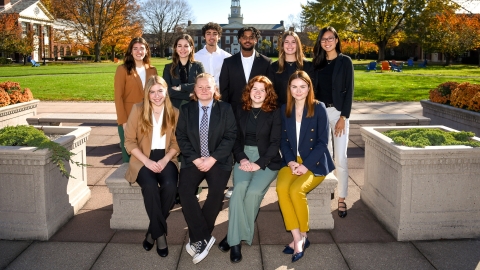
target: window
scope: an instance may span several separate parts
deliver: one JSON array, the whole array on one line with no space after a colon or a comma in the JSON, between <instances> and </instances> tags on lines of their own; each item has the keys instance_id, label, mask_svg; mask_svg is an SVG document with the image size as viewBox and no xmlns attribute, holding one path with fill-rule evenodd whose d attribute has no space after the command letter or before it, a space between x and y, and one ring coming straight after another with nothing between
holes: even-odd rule
<instances>
[{"instance_id":1,"label":"window","mask_svg":"<svg viewBox=\"0 0 480 270\"><path fill-rule=\"evenodd\" d=\"M25 37L27 34L28 30L28 26L26 22L22 22L21 25L22 29L22 33Z\"/></svg>"},{"instance_id":2,"label":"window","mask_svg":"<svg viewBox=\"0 0 480 270\"><path fill-rule=\"evenodd\" d=\"M67 46L66 49L66 54L67 56L71 56L71 51L69 46Z\"/></svg>"},{"instance_id":3,"label":"window","mask_svg":"<svg viewBox=\"0 0 480 270\"><path fill-rule=\"evenodd\" d=\"M230 30L225 30L225 33L230 33Z\"/></svg>"},{"instance_id":4,"label":"window","mask_svg":"<svg viewBox=\"0 0 480 270\"><path fill-rule=\"evenodd\" d=\"M238 44L238 37L236 36L234 36L234 39L233 44Z\"/></svg>"},{"instance_id":5,"label":"window","mask_svg":"<svg viewBox=\"0 0 480 270\"><path fill-rule=\"evenodd\" d=\"M230 47L226 47L225 50L226 52L230 53Z\"/></svg>"},{"instance_id":6,"label":"window","mask_svg":"<svg viewBox=\"0 0 480 270\"><path fill-rule=\"evenodd\" d=\"M230 36L226 36L225 39L225 44L230 44Z\"/></svg>"},{"instance_id":7,"label":"window","mask_svg":"<svg viewBox=\"0 0 480 270\"><path fill-rule=\"evenodd\" d=\"M62 45L60 48L60 57L64 57L65 55L64 47Z\"/></svg>"},{"instance_id":8,"label":"window","mask_svg":"<svg viewBox=\"0 0 480 270\"><path fill-rule=\"evenodd\" d=\"M37 24L33 24L33 31L34 35L40 36L40 32L39 25Z\"/></svg>"},{"instance_id":9,"label":"window","mask_svg":"<svg viewBox=\"0 0 480 270\"><path fill-rule=\"evenodd\" d=\"M53 47L54 55L55 58L58 57L58 47L56 46Z\"/></svg>"}]
</instances>

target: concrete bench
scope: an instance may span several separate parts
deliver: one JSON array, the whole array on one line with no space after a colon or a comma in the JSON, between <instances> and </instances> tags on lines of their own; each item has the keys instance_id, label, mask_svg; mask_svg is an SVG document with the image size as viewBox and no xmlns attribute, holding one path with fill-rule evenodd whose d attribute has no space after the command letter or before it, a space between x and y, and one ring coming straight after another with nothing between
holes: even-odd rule
<instances>
[{"instance_id":1,"label":"concrete bench","mask_svg":"<svg viewBox=\"0 0 480 270\"><path fill-rule=\"evenodd\" d=\"M419 115L397 114L351 114L349 120L350 124L374 124L378 125L395 123L397 126L412 125L429 125L430 121L430 118L424 117Z\"/></svg>"},{"instance_id":2,"label":"concrete bench","mask_svg":"<svg viewBox=\"0 0 480 270\"><path fill-rule=\"evenodd\" d=\"M72 113L61 114L57 113L47 113L43 114L40 114L26 119L30 125L44 125L59 126L62 122L71 123L86 123L109 124L117 124L117 118L116 114L94 114Z\"/></svg>"},{"instance_id":3,"label":"concrete bench","mask_svg":"<svg viewBox=\"0 0 480 270\"><path fill-rule=\"evenodd\" d=\"M110 228L116 229L143 230L148 227L149 220L145 209L140 186L136 183L130 184L124 177L129 164L123 164L106 179L106 183L113 197L113 213L110 222ZM331 195L334 191L338 182L335 176L331 172L327 177L320 185L309 193L307 195L310 212L310 229L334 229L334 220L332 216L331 205ZM275 180L271 186L275 186L276 182Z\"/></svg>"}]
</instances>

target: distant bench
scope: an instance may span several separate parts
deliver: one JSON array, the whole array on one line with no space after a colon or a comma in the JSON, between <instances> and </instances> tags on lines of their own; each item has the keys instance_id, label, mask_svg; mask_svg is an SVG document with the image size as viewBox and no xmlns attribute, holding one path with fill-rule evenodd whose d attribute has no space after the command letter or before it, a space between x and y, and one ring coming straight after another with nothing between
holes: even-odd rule
<instances>
[{"instance_id":1,"label":"distant bench","mask_svg":"<svg viewBox=\"0 0 480 270\"><path fill-rule=\"evenodd\" d=\"M142 230L148 227L149 221L145 209L140 186L136 183L130 184L124 177L129 164L125 163L118 168L106 179L106 183L113 197L113 211L109 226L113 229ZM338 182L333 173L330 173L322 183L313 190L307 194L309 206L309 213L310 217L309 224L311 229L334 229L334 220L332 216L331 205L331 195L333 194ZM276 180L269 186L276 187ZM231 178L226 186L232 186ZM200 186L207 186L204 180Z\"/></svg>"},{"instance_id":2,"label":"distant bench","mask_svg":"<svg viewBox=\"0 0 480 270\"><path fill-rule=\"evenodd\" d=\"M44 113L26 119L29 125L44 125L59 126L62 122L71 123L85 123L108 124L117 124L117 114L101 114L103 113L95 114L71 113L59 114L61 113Z\"/></svg>"},{"instance_id":3,"label":"distant bench","mask_svg":"<svg viewBox=\"0 0 480 270\"><path fill-rule=\"evenodd\" d=\"M59 125L63 122L72 123L89 123L112 124L117 124L117 118L116 114L96 114L68 113L64 114L54 113L49 113L47 114L40 114L30 118L27 118L27 122L31 125ZM429 125L430 121L430 118L416 115L400 114L351 114L349 120L351 124L396 124L397 126L408 125Z\"/></svg>"}]
</instances>

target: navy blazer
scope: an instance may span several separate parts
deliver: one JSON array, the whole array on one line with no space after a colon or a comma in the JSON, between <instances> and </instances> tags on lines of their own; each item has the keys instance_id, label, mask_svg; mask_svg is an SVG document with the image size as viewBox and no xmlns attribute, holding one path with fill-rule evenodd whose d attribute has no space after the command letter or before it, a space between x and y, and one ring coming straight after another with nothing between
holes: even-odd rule
<instances>
[{"instance_id":1,"label":"navy blazer","mask_svg":"<svg viewBox=\"0 0 480 270\"><path fill-rule=\"evenodd\" d=\"M209 123L208 138L208 146L210 155L217 160L215 164L219 164L222 169L231 171L233 163L232 152L236 137L237 131L235 118L230 104L220 101L213 101ZM181 167L184 168L194 166L193 160L201 157L199 126L199 112L198 101L192 101L181 106L175 134L181 153Z\"/></svg>"},{"instance_id":2,"label":"navy blazer","mask_svg":"<svg viewBox=\"0 0 480 270\"><path fill-rule=\"evenodd\" d=\"M351 111L353 99L354 83L354 70L352 61L350 57L341 53L338 54L332 76L332 95L334 107L341 112L341 116L349 118ZM316 90L319 90L318 84L323 83L317 79L315 79L315 83L314 85ZM315 75L316 78L319 71L320 70L316 70ZM318 97L317 92L314 96Z\"/></svg>"},{"instance_id":3,"label":"navy blazer","mask_svg":"<svg viewBox=\"0 0 480 270\"><path fill-rule=\"evenodd\" d=\"M281 122L280 109L269 112L260 112L257 119L256 138L257 146L260 158L255 161L250 161L257 164L263 170L267 167L271 170L279 170L281 167L281 157L279 151L281 136ZM235 114L237 122L237 136L233 150L235 161L239 163L243 159L248 158L244 151L246 131L247 124L249 117L252 113L251 110L246 111L239 107L236 114Z\"/></svg>"},{"instance_id":4,"label":"navy blazer","mask_svg":"<svg viewBox=\"0 0 480 270\"><path fill-rule=\"evenodd\" d=\"M245 74L242 63L241 56L241 52L224 59L220 75L220 87L221 99L231 104L235 111L237 107L241 107L242 102L241 98L244 88L248 83L245 79ZM268 76L271 63L271 59L255 51L255 57L250 74L249 80L258 75Z\"/></svg>"},{"instance_id":5,"label":"navy blazer","mask_svg":"<svg viewBox=\"0 0 480 270\"><path fill-rule=\"evenodd\" d=\"M190 95L193 91L196 77L200 74L205 72L202 63L198 61L193 62L189 63L188 79L188 83L184 84L181 83L179 72L179 68L178 64L175 70L175 74L177 74L177 78L170 75L170 70L172 63L165 65L163 72L163 78L167 83L168 87L168 91L169 97L172 103L176 108L180 108L181 104L190 101ZM173 86L178 86L181 85L181 90L177 91L172 89Z\"/></svg>"},{"instance_id":6,"label":"navy blazer","mask_svg":"<svg viewBox=\"0 0 480 270\"><path fill-rule=\"evenodd\" d=\"M327 147L329 124L325 105L320 102L315 105L314 116L310 118L306 118L307 112L307 108L304 109L301 125L300 132L298 151L305 167L316 175L326 175L335 169L335 167ZM286 105L283 105L281 109L282 115L282 136L280 148L282 153L283 160L282 165L285 166L291 161L296 161L297 153L296 125L295 112L295 106L294 106L290 117L286 117L285 111Z\"/></svg>"}]
</instances>

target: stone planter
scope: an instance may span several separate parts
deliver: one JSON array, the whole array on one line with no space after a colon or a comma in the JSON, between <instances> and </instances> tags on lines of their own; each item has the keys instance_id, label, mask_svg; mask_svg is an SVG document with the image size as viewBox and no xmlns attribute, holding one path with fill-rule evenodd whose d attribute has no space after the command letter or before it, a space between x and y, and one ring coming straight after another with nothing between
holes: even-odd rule
<instances>
[{"instance_id":1,"label":"stone planter","mask_svg":"<svg viewBox=\"0 0 480 270\"><path fill-rule=\"evenodd\" d=\"M62 175L57 166L50 162L50 151L46 149L39 150L35 147L24 147L0 146L0 239L14 239L47 240L79 210L87 202L91 195L90 190L87 185L87 174L86 167L79 167L71 163L66 165L67 170L74 178L68 179ZM46 134L62 134L55 141L76 154L72 159L78 162L86 163L86 143L91 129L87 127L43 127Z\"/></svg>"},{"instance_id":2,"label":"stone planter","mask_svg":"<svg viewBox=\"0 0 480 270\"><path fill-rule=\"evenodd\" d=\"M28 125L26 119L33 116L37 115L37 106L40 100L32 100L32 101L14 104L3 107L0 107L0 128L7 126Z\"/></svg>"},{"instance_id":3,"label":"stone planter","mask_svg":"<svg viewBox=\"0 0 480 270\"><path fill-rule=\"evenodd\" d=\"M421 104L423 108L423 116L431 118L431 125L443 125L459 130L469 131L474 132L476 136L480 136L480 113L458 108L451 106L443 104L432 102L428 100L420 100Z\"/></svg>"},{"instance_id":4,"label":"stone planter","mask_svg":"<svg viewBox=\"0 0 480 270\"><path fill-rule=\"evenodd\" d=\"M394 236L397 240L402 241L453 238L468 238L480 236L480 148L472 148L464 146L444 146L424 148L413 148L395 145L391 139L380 133L392 129L398 129L417 128L422 126L397 127L361 127L362 138L365 142L365 170L364 184L361 194L361 199ZM444 126L423 126L428 129L435 127L450 131L456 131ZM474 140L480 140L477 136Z\"/></svg>"}]
</instances>

